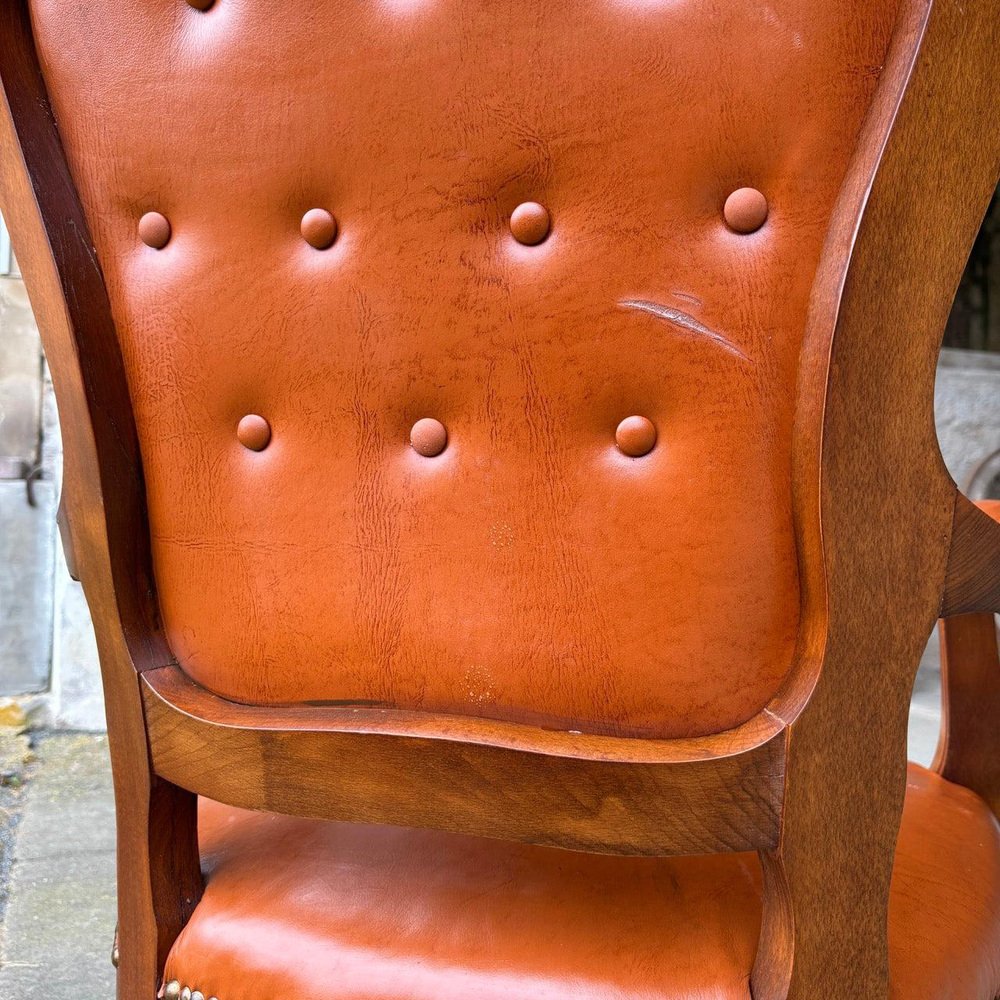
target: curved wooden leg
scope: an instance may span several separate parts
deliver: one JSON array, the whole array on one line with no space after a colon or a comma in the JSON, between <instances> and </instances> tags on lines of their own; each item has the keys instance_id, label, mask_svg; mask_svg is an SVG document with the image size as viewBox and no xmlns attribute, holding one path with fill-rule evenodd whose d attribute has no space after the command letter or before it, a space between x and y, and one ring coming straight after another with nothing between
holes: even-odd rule
<instances>
[{"instance_id":1,"label":"curved wooden leg","mask_svg":"<svg viewBox=\"0 0 1000 1000\"><path fill-rule=\"evenodd\" d=\"M145 796L140 789L130 789L131 795L116 787L118 810L118 1000L152 1000L156 997L167 953L201 897L202 883L197 843L197 797L159 779L149 778Z\"/></svg>"},{"instance_id":2,"label":"curved wooden leg","mask_svg":"<svg viewBox=\"0 0 1000 1000\"><path fill-rule=\"evenodd\" d=\"M888 915L889 894L896 839L905 788L905 760L892 769L888 788L881 780L856 796L843 797L843 791L821 775L805 780L806 793L788 803L781 847L761 856L764 878L764 910L759 949L751 980L752 1000L887 1000L889 994Z\"/></svg>"},{"instance_id":3,"label":"curved wooden leg","mask_svg":"<svg viewBox=\"0 0 1000 1000\"><path fill-rule=\"evenodd\" d=\"M786 777L780 841L775 851L763 852L764 912L758 953L750 982L753 1000L889 1000L888 918L891 880L906 788L906 741L909 695L923 643L916 633L890 646L872 632L867 650L860 642L832 641L823 675L808 706L788 730ZM855 686L842 682L850 673L858 676Z\"/></svg>"}]
</instances>

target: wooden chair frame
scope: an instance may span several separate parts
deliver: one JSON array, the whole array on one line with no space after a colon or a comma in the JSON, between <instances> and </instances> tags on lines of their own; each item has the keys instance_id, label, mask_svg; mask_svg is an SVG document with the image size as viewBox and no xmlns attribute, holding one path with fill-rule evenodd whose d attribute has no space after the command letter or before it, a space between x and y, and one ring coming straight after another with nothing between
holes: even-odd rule
<instances>
[{"instance_id":1,"label":"wooden chair frame","mask_svg":"<svg viewBox=\"0 0 1000 1000\"><path fill-rule=\"evenodd\" d=\"M940 340L959 277L1000 172L1000 5L994 0L903 0L896 35L834 214L813 292L800 369L794 440L794 505L803 599L800 644L787 683L762 714L734 731L698 739L640 740L580 736L488 721L374 709L249 707L220 700L185 678L161 629L151 566L141 461L125 375L104 281L46 96L25 0L0 0L0 204L9 224L57 388L65 446L64 540L93 612L103 671L117 806L120 940L119 1000L153 1000L168 951L203 890L195 825L198 794L234 805L326 819L398 823L605 853L662 855L757 850L765 872L764 922L751 985L755 1000L884 1000L888 995L887 915L889 884L904 794L907 710L920 652L938 617L962 615L946 628L946 727L938 765L945 775L976 789L1000 810L1000 726L986 724L981 706L1000 706L1000 678L990 612L1000 611L1000 524L961 496L941 461L933 420L933 387Z\"/></svg>"}]
</instances>

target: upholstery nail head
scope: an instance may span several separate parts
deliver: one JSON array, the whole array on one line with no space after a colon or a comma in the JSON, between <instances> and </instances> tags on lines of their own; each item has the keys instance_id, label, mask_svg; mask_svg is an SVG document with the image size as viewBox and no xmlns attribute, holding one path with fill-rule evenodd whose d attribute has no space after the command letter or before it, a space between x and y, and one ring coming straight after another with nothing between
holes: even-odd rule
<instances>
[{"instance_id":1,"label":"upholstery nail head","mask_svg":"<svg viewBox=\"0 0 1000 1000\"><path fill-rule=\"evenodd\" d=\"M181 987L179 982L175 980L168 982L164 990L164 1000L179 1000L181 993Z\"/></svg>"},{"instance_id":2,"label":"upholstery nail head","mask_svg":"<svg viewBox=\"0 0 1000 1000\"><path fill-rule=\"evenodd\" d=\"M621 421L616 430L615 438L617 446L622 453L633 458L643 457L653 450L657 440L657 431L655 425L647 418L640 416L631 416Z\"/></svg>"},{"instance_id":3,"label":"upholstery nail head","mask_svg":"<svg viewBox=\"0 0 1000 1000\"><path fill-rule=\"evenodd\" d=\"M300 223L300 231L303 238L309 245L318 250L324 250L332 246L336 239L338 231L337 221L331 213L324 209L314 208L306 212Z\"/></svg>"},{"instance_id":4,"label":"upholstery nail head","mask_svg":"<svg viewBox=\"0 0 1000 1000\"><path fill-rule=\"evenodd\" d=\"M180 993L180 1000L192 1000L192 991L188 986L184 986Z\"/></svg>"},{"instance_id":5,"label":"upholstery nail head","mask_svg":"<svg viewBox=\"0 0 1000 1000\"><path fill-rule=\"evenodd\" d=\"M749 234L760 229L768 218L769 206L766 197L757 189L745 187L732 192L726 200L723 213L726 224L735 232L742 234Z\"/></svg>"},{"instance_id":6,"label":"upholstery nail head","mask_svg":"<svg viewBox=\"0 0 1000 1000\"><path fill-rule=\"evenodd\" d=\"M240 443L249 450L257 452L263 451L271 441L271 427L266 419L256 414L248 414L240 420L237 429L237 437Z\"/></svg>"},{"instance_id":7,"label":"upholstery nail head","mask_svg":"<svg viewBox=\"0 0 1000 1000\"><path fill-rule=\"evenodd\" d=\"M542 243L548 236L551 229L551 219L550 214L546 208L537 202L527 202L518 206L511 215L510 222L510 230L516 241L524 245L532 246Z\"/></svg>"},{"instance_id":8,"label":"upholstery nail head","mask_svg":"<svg viewBox=\"0 0 1000 1000\"><path fill-rule=\"evenodd\" d=\"M204 994L200 991L196 990L191 993L191 1000L205 1000Z\"/></svg>"},{"instance_id":9,"label":"upholstery nail head","mask_svg":"<svg viewBox=\"0 0 1000 1000\"><path fill-rule=\"evenodd\" d=\"M416 452L425 457L436 457L444 451L448 442L447 430L441 422L433 418L422 418L414 424L410 434L411 445Z\"/></svg>"},{"instance_id":10,"label":"upholstery nail head","mask_svg":"<svg viewBox=\"0 0 1000 1000\"><path fill-rule=\"evenodd\" d=\"M159 250L164 248L170 240L172 233L171 225L167 218L159 212L152 211L144 214L140 219L138 225L138 233L141 240L145 245L153 249Z\"/></svg>"}]
</instances>

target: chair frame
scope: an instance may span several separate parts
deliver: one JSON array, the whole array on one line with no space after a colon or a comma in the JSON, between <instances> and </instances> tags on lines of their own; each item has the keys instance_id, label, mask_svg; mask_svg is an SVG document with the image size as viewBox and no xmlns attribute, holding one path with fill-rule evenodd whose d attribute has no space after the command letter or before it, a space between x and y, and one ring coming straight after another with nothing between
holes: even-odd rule
<instances>
[{"instance_id":1,"label":"chair frame","mask_svg":"<svg viewBox=\"0 0 1000 1000\"><path fill-rule=\"evenodd\" d=\"M648 740L574 735L485 720L376 709L246 707L215 697L184 676L166 643L157 608L137 434L107 291L44 90L26 0L0 0L0 196L56 385L65 445L65 479L60 522L71 571L82 580L93 616L104 680L117 810L120 949L118 1000L154 1000L168 951L200 898L202 882L197 842L197 795L244 807L329 819L402 824L604 853L658 855L758 850L764 869L764 920L750 988L756 1000L885 1000L888 996L887 912L890 880L905 788L907 710L921 651L938 618L960 615L944 626L946 719L937 770L981 793L1000 813L1000 726L1000 680L991 613L1000 611L1000 524L961 495L941 460L932 416L935 363L951 301L1000 171L1000 4L995 0L902 0L895 38L834 213L813 290L800 367L793 456L794 511L803 599L799 646L788 680L764 712L735 730L700 739Z\"/></svg>"}]
</instances>

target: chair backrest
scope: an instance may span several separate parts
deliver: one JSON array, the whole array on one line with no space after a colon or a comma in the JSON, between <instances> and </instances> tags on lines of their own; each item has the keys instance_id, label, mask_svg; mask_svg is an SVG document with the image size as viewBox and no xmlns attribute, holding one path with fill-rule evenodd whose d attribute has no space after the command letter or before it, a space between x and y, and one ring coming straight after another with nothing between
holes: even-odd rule
<instances>
[{"instance_id":1,"label":"chair backrest","mask_svg":"<svg viewBox=\"0 0 1000 1000\"><path fill-rule=\"evenodd\" d=\"M773 698L792 662L801 611L790 467L796 379L812 284L832 213L895 27L898 1L731 3L515 2L316 0L295 15L273 0L31 2L32 24L49 97L107 284L141 442L157 593L171 649L188 675L218 693L247 703L356 702L513 720L588 732L669 737L715 733L748 721Z\"/></svg>"},{"instance_id":2,"label":"chair backrest","mask_svg":"<svg viewBox=\"0 0 1000 1000\"><path fill-rule=\"evenodd\" d=\"M934 361L954 291L1000 165L1000 19L997 0L699 2L663 0L320 0L292 9L271 0L0 0L0 194L51 363L66 446L66 538L91 604L102 658L117 796L122 998L155 995L167 952L201 892L195 796L296 815L426 826L576 849L641 854L758 850L764 863L764 915L752 983L755 1000L886 998L888 890L904 790L906 710L920 652L938 615L1000 610L1000 526L959 496L940 459L933 424Z\"/></svg>"}]
</instances>

